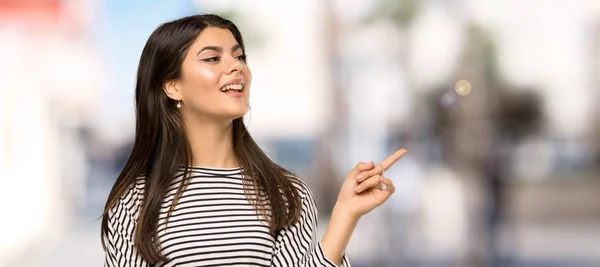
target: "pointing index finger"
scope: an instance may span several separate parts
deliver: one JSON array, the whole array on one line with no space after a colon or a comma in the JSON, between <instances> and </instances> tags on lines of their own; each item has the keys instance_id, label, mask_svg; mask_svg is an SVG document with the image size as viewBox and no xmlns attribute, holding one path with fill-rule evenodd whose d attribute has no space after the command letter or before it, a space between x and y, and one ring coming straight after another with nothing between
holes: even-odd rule
<instances>
[{"instance_id":1,"label":"pointing index finger","mask_svg":"<svg viewBox=\"0 0 600 267\"><path fill-rule=\"evenodd\" d=\"M396 162L407 153L407 150L405 149L400 149L394 153L381 162L379 164L383 166L384 170L386 170L388 169Z\"/></svg>"}]
</instances>

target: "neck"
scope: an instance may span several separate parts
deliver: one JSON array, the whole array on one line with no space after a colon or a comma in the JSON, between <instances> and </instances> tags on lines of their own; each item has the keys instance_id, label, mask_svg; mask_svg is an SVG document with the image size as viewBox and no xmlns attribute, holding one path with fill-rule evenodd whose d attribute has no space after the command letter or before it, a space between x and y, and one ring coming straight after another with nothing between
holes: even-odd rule
<instances>
[{"instance_id":1,"label":"neck","mask_svg":"<svg viewBox=\"0 0 600 267\"><path fill-rule=\"evenodd\" d=\"M186 130L187 136L192 152L193 166L217 168L234 168L239 166L233 149L233 125L231 122L227 123L214 123L191 121L186 121Z\"/></svg>"}]
</instances>

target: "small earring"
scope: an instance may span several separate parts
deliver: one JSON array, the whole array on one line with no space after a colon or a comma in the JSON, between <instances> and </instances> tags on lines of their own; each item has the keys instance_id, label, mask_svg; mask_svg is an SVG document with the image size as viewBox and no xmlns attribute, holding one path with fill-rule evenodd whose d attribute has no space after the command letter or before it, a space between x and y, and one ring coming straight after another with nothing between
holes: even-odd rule
<instances>
[{"instance_id":1,"label":"small earring","mask_svg":"<svg viewBox=\"0 0 600 267\"><path fill-rule=\"evenodd\" d=\"M176 106L178 109L181 108L181 101L179 100Z\"/></svg>"}]
</instances>

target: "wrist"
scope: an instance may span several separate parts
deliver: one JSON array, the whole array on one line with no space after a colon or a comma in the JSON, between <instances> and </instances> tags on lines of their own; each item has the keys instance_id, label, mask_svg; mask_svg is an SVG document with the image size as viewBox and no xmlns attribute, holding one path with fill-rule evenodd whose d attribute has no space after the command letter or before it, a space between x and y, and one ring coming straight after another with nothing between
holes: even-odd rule
<instances>
[{"instance_id":1,"label":"wrist","mask_svg":"<svg viewBox=\"0 0 600 267\"><path fill-rule=\"evenodd\" d=\"M356 224L360 218L360 215L353 214L351 210L346 205L338 203L336 203L333 208L331 216L331 220L341 221L343 222Z\"/></svg>"},{"instance_id":2,"label":"wrist","mask_svg":"<svg viewBox=\"0 0 600 267\"><path fill-rule=\"evenodd\" d=\"M343 205L336 204L332 211L329 223L321 240L321 244L326 258L333 262L337 265L341 264L342 258L359 218L352 215L350 211Z\"/></svg>"}]
</instances>

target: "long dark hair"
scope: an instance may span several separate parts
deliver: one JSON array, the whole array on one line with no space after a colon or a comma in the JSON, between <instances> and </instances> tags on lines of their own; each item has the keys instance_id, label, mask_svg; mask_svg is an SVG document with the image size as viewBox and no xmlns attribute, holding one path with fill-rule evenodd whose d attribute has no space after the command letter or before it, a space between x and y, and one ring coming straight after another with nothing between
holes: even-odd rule
<instances>
[{"instance_id":1,"label":"long dark hair","mask_svg":"<svg viewBox=\"0 0 600 267\"><path fill-rule=\"evenodd\" d=\"M182 63L189 48L200 33L208 27L215 27L229 29L245 54L245 49L241 34L236 26L230 21L216 15L207 14L186 17L162 24L150 36L142 52L138 68L135 92L136 122L135 140L130 157L118 177L108 197L103 213L101 229L102 236L108 234L108 214L110 209L115 206L140 177L144 178L145 187L134 236L134 245L142 257L151 264L167 260L161 252L157 238L157 226L161 206L166 193L181 165L192 166L192 152L185 133L181 116L176 107L176 102L168 97L163 89L165 82L180 78ZM259 147L247 131L242 118L238 118L233 121L233 148L245 179L258 190L245 190L247 196L259 214L268 221L272 235L284 227L297 222L301 213L301 200L291 173L274 163ZM179 187L169 213L173 210L187 183L182 182ZM186 167L184 173L185 178L190 170ZM105 248L104 238L102 244Z\"/></svg>"}]
</instances>

